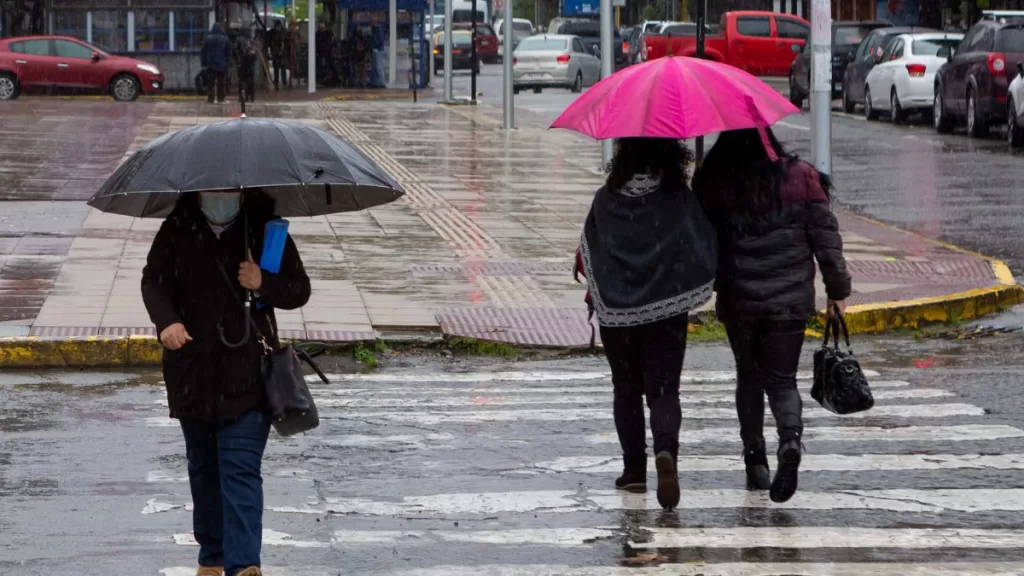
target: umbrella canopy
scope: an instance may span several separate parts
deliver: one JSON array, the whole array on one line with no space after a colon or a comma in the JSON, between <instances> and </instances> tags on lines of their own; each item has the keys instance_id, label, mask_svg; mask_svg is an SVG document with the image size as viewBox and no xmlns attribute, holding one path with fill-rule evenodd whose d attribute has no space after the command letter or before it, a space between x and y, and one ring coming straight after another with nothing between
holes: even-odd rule
<instances>
[{"instance_id":1,"label":"umbrella canopy","mask_svg":"<svg viewBox=\"0 0 1024 576\"><path fill-rule=\"evenodd\" d=\"M360 210L391 202L405 193L400 185L357 148L327 132L299 123L242 117L238 119L192 127L158 138L136 153L115 171L88 203L101 211L137 217L164 217L171 213L181 193L200 191L235 191L259 189L275 200L277 216L299 217Z\"/></svg>"},{"instance_id":2,"label":"umbrella canopy","mask_svg":"<svg viewBox=\"0 0 1024 576\"><path fill-rule=\"evenodd\" d=\"M774 89L747 72L726 64L691 57L664 57L642 64L629 67L602 80L574 101L551 126L575 131L599 139L639 137L685 139L731 130L769 126L786 116L799 113L798 109Z\"/></svg>"}]
</instances>

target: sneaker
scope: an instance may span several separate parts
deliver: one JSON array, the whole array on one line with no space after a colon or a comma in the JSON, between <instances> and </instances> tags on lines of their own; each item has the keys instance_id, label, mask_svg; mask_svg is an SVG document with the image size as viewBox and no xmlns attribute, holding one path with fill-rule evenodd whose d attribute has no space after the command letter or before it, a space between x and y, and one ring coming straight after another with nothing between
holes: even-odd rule
<instances>
[{"instance_id":1,"label":"sneaker","mask_svg":"<svg viewBox=\"0 0 1024 576\"><path fill-rule=\"evenodd\" d=\"M224 576L224 568L221 566L200 566L196 572L196 576Z\"/></svg>"},{"instance_id":2,"label":"sneaker","mask_svg":"<svg viewBox=\"0 0 1024 576\"><path fill-rule=\"evenodd\" d=\"M776 503L783 503L787 501L795 494L798 484L798 471L801 460L801 454L802 448L799 438L789 438L781 441L778 453L778 468L770 488L770 499Z\"/></svg>"},{"instance_id":3,"label":"sneaker","mask_svg":"<svg viewBox=\"0 0 1024 576\"><path fill-rule=\"evenodd\" d=\"M241 572L239 572L237 576L262 576L262 572L260 567L252 566L245 569Z\"/></svg>"},{"instance_id":4,"label":"sneaker","mask_svg":"<svg viewBox=\"0 0 1024 576\"><path fill-rule=\"evenodd\" d=\"M657 500L662 507L667 510L672 510L678 505L680 497L680 490L675 458L668 452L662 451L657 454L655 461L658 481L657 492Z\"/></svg>"}]
</instances>

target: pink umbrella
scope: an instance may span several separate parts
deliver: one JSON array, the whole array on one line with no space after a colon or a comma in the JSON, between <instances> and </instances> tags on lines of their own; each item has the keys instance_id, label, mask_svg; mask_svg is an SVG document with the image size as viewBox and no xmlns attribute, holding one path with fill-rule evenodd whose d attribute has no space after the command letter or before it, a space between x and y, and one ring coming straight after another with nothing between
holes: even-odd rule
<instances>
[{"instance_id":1,"label":"pink umbrella","mask_svg":"<svg viewBox=\"0 0 1024 576\"><path fill-rule=\"evenodd\" d=\"M691 57L664 57L643 64L631 66L600 81L572 103L550 127L568 129L599 139L638 137L685 139L730 130L770 126L785 116L798 114L799 110L778 92L751 74L730 65Z\"/></svg>"}]
</instances>

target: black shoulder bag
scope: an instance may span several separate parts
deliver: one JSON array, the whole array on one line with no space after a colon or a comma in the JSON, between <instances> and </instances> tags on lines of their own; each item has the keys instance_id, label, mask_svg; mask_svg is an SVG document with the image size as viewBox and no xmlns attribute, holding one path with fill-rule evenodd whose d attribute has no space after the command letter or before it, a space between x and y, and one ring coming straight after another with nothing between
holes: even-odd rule
<instances>
[{"instance_id":1,"label":"black shoulder bag","mask_svg":"<svg viewBox=\"0 0 1024 576\"><path fill-rule=\"evenodd\" d=\"M244 303L245 313L257 340L262 347L261 368L267 401L270 410L272 425L279 434L286 437L314 429L319 425L318 412L302 371L302 362L308 364L325 384L330 382L312 358L323 353L323 349L312 354L304 350L288 345L280 347L275 352L252 317L248 303ZM231 293L238 299L235 287L223 266L218 262L218 267L231 289Z\"/></svg>"},{"instance_id":2,"label":"black shoulder bag","mask_svg":"<svg viewBox=\"0 0 1024 576\"><path fill-rule=\"evenodd\" d=\"M843 415L869 410L874 404L873 396L862 370L852 351L846 323L841 312L836 307L833 317L828 319L825 329L825 338L822 347L814 353L814 378L811 396L824 408L836 414ZM847 352L841 350L839 340L840 328L846 343ZM834 338L834 347L829 346L830 333Z\"/></svg>"}]
</instances>

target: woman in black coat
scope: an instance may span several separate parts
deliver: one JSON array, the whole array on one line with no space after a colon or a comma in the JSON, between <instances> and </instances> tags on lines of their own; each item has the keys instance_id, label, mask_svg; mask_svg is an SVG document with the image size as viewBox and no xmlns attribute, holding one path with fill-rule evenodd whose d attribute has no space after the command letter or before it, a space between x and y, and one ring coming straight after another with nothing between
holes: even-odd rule
<instances>
[{"instance_id":1,"label":"woman in black coat","mask_svg":"<svg viewBox=\"0 0 1024 576\"><path fill-rule=\"evenodd\" d=\"M185 437L190 484L194 505L194 535L199 544L199 576L259 575L263 504L261 462L270 427L260 369L264 348L255 330L238 348L232 348L222 343L241 341L247 321L243 304L246 289L254 293L252 317L269 347L279 347L274 309L296 309L308 302L311 286L294 243L288 237L278 274L262 271L256 263L260 259L266 222L273 219L273 201L259 192L185 194L157 233L143 272L142 297L165 350L162 361L171 418L179 419Z\"/></svg>"}]
</instances>

